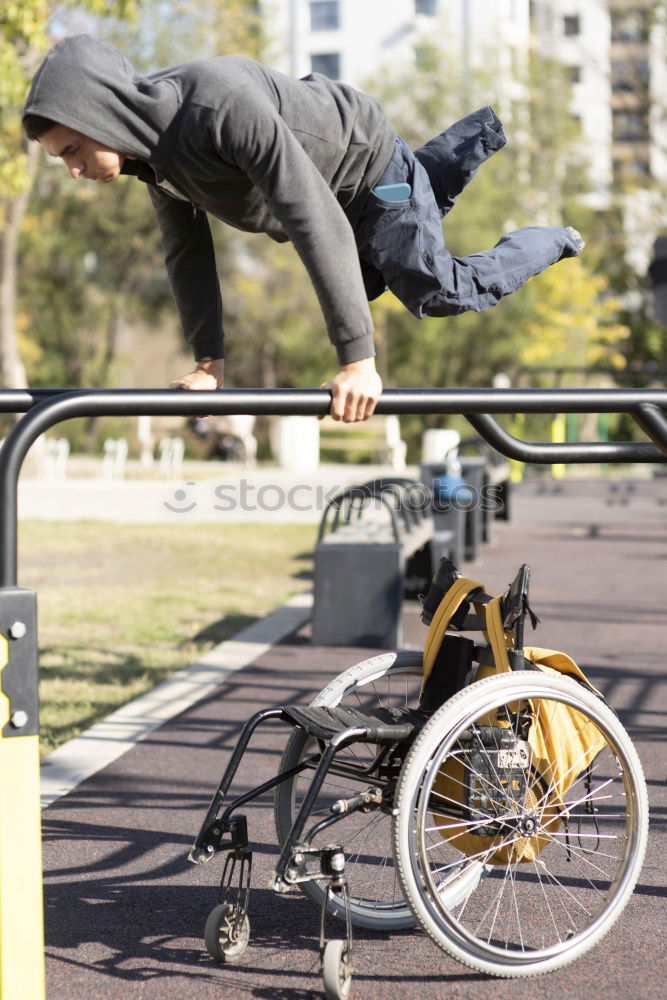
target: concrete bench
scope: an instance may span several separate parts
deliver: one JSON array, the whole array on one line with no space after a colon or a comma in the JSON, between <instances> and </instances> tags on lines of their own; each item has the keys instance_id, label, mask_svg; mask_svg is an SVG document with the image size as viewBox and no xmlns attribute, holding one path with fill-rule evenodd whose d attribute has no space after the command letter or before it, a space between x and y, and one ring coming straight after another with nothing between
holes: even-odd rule
<instances>
[{"instance_id":1,"label":"concrete bench","mask_svg":"<svg viewBox=\"0 0 667 1000\"><path fill-rule=\"evenodd\" d=\"M315 552L313 642L318 645L368 646L378 648L398 648L401 643L401 606L406 591L413 594L425 588L441 555L450 554L452 537L448 532L440 533L435 551L433 521L428 504L423 504L423 492L417 482L401 479L383 479L346 489L331 500L323 516Z\"/></svg>"}]
</instances>

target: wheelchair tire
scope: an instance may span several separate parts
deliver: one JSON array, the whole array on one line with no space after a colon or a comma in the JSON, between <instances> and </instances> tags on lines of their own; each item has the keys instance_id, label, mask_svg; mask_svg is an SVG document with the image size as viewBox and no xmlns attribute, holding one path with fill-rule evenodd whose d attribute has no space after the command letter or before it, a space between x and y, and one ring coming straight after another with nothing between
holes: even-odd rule
<instances>
[{"instance_id":1,"label":"wheelchair tire","mask_svg":"<svg viewBox=\"0 0 667 1000\"><path fill-rule=\"evenodd\" d=\"M353 813L322 833L321 845L340 841L346 856L346 866L352 923L358 927L387 931L414 927L415 918L405 902L396 878L391 841L391 816L378 810L367 814ZM310 704L331 707L345 702L356 708L365 707L370 711L380 705L404 705L416 708L421 686L422 651L401 651L378 655L356 664L333 679ZM279 845L284 844L295 817L306 779L298 775L278 785L275 794L275 822ZM336 799L359 792L361 786L338 776L326 779L312 814L314 823L328 814L329 805ZM303 731L295 730L288 742L281 761L281 771L295 766L314 743ZM312 881L298 886L320 908L324 894L324 883ZM355 759L378 750L364 744L355 744L340 755ZM337 899L329 896L328 913L336 919L345 921L345 913Z\"/></svg>"},{"instance_id":2,"label":"wheelchair tire","mask_svg":"<svg viewBox=\"0 0 667 1000\"><path fill-rule=\"evenodd\" d=\"M347 944L345 940L335 939L327 942L325 946L322 964L322 974L326 1000L346 1000L350 996L352 980Z\"/></svg>"},{"instance_id":3,"label":"wheelchair tire","mask_svg":"<svg viewBox=\"0 0 667 1000\"><path fill-rule=\"evenodd\" d=\"M459 692L434 713L407 753L397 787L393 831L395 860L404 895L427 934L454 958L483 973L507 977L527 977L558 969L584 954L610 929L628 901L638 877L645 852L648 828L648 804L646 787L637 753L616 715L589 689L569 678L530 670L486 677ZM523 791L508 796L508 771L517 766L480 734L491 718L517 718L517 705L528 701L546 712L561 703L576 710L582 727L592 724L601 738L598 755L566 786L555 788L546 768L537 777L534 753L529 766L509 782ZM485 873L471 894L447 906L441 899L442 886L481 862ZM481 800L473 795L481 787L487 797ZM510 716L503 715L503 706L509 706ZM479 839L479 851L470 843Z\"/></svg>"},{"instance_id":4,"label":"wheelchair tire","mask_svg":"<svg viewBox=\"0 0 667 1000\"><path fill-rule=\"evenodd\" d=\"M230 904L224 903L215 906L211 911L205 925L204 939L207 951L214 961L225 964L235 964L240 961L248 946L250 937L250 925L247 915L243 917L238 934L233 933L236 917L236 907Z\"/></svg>"}]
</instances>

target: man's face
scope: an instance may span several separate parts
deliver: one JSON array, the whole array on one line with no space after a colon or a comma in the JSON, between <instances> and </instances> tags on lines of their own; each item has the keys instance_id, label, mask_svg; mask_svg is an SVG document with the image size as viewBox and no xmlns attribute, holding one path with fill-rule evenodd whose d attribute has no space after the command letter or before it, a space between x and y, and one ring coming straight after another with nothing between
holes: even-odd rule
<instances>
[{"instance_id":1,"label":"man's face","mask_svg":"<svg viewBox=\"0 0 667 1000\"><path fill-rule=\"evenodd\" d=\"M49 155L59 157L63 160L72 178L83 177L90 180L104 182L112 181L119 175L125 157L106 146L63 125L58 124L40 137L39 141Z\"/></svg>"}]
</instances>

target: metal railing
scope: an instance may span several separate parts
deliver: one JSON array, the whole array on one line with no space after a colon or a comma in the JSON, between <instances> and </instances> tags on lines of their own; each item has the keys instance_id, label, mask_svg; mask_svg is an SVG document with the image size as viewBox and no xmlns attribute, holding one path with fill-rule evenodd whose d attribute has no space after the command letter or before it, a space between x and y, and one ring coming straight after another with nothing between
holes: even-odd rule
<instances>
[{"instance_id":1,"label":"metal railing","mask_svg":"<svg viewBox=\"0 0 667 1000\"><path fill-rule=\"evenodd\" d=\"M10 431L0 451L0 799L8 822L0 823L0 994L4 1000L43 1000L44 988L39 790L38 661L36 595L17 586L17 485L21 466L30 447L41 434L63 420L84 416L197 415L326 415L330 406L330 395L324 390L220 390L213 392L187 392L172 390L44 390L0 390L0 413L25 413ZM505 456L527 463L667 463L667 390L401 389L384 391L376 409L379 414L464 415L478 434ZM531 413L625 413L632 417L649 440L633 442L590 442L557 444L521 441L505 430L494 416Z\"/></svg>"},{"instance_id":2,"label":"metal railing","mask_svg":"<svg viewBox=\"0 0 667 1000\"><path fill-rule=\"evenodd\" d=\"M667 463L667 390L613 390L398 389L385 391L377 405L377 414L459 414L465 416L478 434L505 456L527 463ZM251 414L256 415L324 415L329 411L330 395L324 390L223 390L201 393L170 390L0 390L0 412L27 413L10 432L0 453L0 588L16 585L17 480L26 452L39 435L63 420L82 416L195 415ZM503 428L494 414L623 413L630 415L650 440L643 442L586 442L557 444L521 441Z\"/></svg>"}]
</instances>

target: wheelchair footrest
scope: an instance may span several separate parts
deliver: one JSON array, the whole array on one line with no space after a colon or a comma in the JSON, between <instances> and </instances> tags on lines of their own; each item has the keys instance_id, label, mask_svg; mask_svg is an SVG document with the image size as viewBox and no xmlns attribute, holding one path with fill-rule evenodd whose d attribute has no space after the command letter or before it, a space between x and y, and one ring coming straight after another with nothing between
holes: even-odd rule
<instances>
[{"instance_id":1,"label":"wheelchair footrest","mask_svg":"<svg viewBox=\"0 0 667 1000\"><path fill-rule=\"evenodd\" d=\"M386 745L390 745L411 739L418 730L422 728L427 718L426 714L413 710L393 708L377 708L372 715L352 708L300 706L283 706L283 714L297 726L316 738L328 742L332 737L346 729L362 727L368 731L363 738L364 742Z\"/></svg>"}]
</instances>

